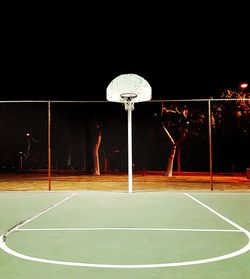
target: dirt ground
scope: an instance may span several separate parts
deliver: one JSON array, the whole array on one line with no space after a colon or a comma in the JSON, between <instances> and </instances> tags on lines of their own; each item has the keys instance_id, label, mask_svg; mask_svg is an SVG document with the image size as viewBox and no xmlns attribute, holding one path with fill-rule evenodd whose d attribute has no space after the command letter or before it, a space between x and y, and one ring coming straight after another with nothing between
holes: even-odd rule
<instances>
[{"instance_id":1,"label":"dirt ground","mask_svg":"<svg viewBox=\"0 0 250 279\"><path fill-rule=\"evenodd\" d=\"M74 190L127 191L128 189L128 176L125 174L114 173L116 174L102 174L99 176L89 175L82 173L52 173L50 179L46 173L25 173L3 174L0 174L0 191L16 191L55 190ZM154 191L171 190L175 191L182 190L189 190L240 191L250 191L250 180L243 174L226 175L218 174L211 176L206 173L174 173L172 177L165 176L164 173L158 172L144 172L133 174L133 191Z\"/></svg>"}]
</instances>

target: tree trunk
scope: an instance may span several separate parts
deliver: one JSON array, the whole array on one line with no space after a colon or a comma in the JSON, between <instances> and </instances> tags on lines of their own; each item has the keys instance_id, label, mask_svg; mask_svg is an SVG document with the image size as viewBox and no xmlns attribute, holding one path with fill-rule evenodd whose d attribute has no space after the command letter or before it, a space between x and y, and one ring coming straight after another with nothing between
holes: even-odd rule
<instances>
[{"instance_id":1,"label":"tree trunk","mask_svg":"<svg viewBox=\"0 0 250 279\"><path fill-rule=\"evenodd\" d=\"M170 153L167 164L165 175L169 177L172 177L173 170L173 166L176 150L176 145L173 145L171 148Z\"/></svg>"},{"instance_id":2,"label":"tree trunk","mask_svg":"<svg viewBox=\"0 0 250 279\"><path fill-rule=\"evenodd\" d=\"M100 168L99 153L99 149L101 141L101 134L99 134L97 140L97 142L94 147L93 152L94 169L94 175L100 175Z\"/></svg>"},{"instance_id":3,"label":"tree trunk","mask_svg":"<svg viewBox=\"0 0 250 279\"><path fill-rule=\"evenodd\" d=\"M181 150L180 146L178 146L177 151L177 169L179 173L181 170Z\"/></svg>"}]
</instances>

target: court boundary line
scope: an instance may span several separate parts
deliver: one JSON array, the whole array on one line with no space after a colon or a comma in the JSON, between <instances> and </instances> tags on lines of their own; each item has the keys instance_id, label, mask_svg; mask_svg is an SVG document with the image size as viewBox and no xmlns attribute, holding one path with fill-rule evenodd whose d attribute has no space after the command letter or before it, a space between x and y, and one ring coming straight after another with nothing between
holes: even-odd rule
<instances>
[{"instance_id":1,"label":"court boundary line","mask_svg":"<svg viewBox=\"0 0 250 279\"><path fill-rule=\"evenodd\" d=\"M246 230L234 222L218 212L213 209L207 205L195 198L191 195L187 193L185 193L185 195L197 203L204 207L208 210L212 212L212 213L216 215L225 221L238 229L243 232L247 232L245 233L250 234L249 231ZM250 239L249 240L250 242Z\"/></svg>"},{"instance_id":2,"label":"court boundary line","mask_svg":"<svg viewBox=\"0 0 250 279\"><path fill-rule=\"evenodd\" d=\"M122 269L136 269L155 268L170 267L183 266L187 266L215 262L227 259L238 256L249 251L250 249L250 232L218 212L213 209L187 193L184 193L186 196L202 206L236 228L247 236L249 241L245 246L238 250L224 255L198 260L175 262L156 264L105 264L91 263L71 262L54 260L50 260L42 258L33 257L22 254L13 250L6 245L6 239L7 235L17 229L20 229L23 225L28 223L45 213L49 211L50 209L40 213L29 219L23 223L13 228L7 233L0 236L0 248L9 254L26 260L51 264L84 267L99 268ZM72 195L64 199L65 201L75 195L73 193ZM62 200L58 205L62 204L63 202ZM52 209L56 206L52 206L51 209Z\"/></svg>"},{"instance_id":3,"label":"court boundary line","mask_svg":"<svg viewBox=\"0 0 250 279\"><path fill-rule=\"evenodd\" d=\"M76 195L77 195L77 193L73 193L69 196L68 196L62 200L54 204L45 210L42 211L38 213L32 217L14 226L5 233L4 234L0 236L0 244L1 242L1 237L5 242L5 240L10 233L19 229L25 225L36 219L46 213L50 211L56 207L60 205ZM1 249L1 244L0 247Z\"/></svg>"}]
</instances>

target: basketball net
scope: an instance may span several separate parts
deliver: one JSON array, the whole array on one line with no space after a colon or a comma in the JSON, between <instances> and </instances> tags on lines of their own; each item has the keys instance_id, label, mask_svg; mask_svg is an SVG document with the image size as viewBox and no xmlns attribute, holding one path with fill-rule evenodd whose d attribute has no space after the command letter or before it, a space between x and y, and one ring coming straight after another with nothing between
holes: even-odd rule
<instances>
[{"instance_id":1,"label":"basketball net","mask_svg":"<svg viewBox=\"0 0 250 279\"><path fill-rule=\"evenodd\" d=\"M125 110L130 111L134 110L134 98L138 97L137 96L137 94L133 93L125 93L121 94L121 96L122 100L123 98L123 102L124 104Z\"/></svg>"},{"instance_id":2,"label":"basketball net","mask_svg":"<svg viewBox=\"0 0 250 279\"><path fill-rule=\"evenodd\" d=\"M134 102L126 98L124 98L124 106L126 111L130 110L130 111L134 110Z\"/></svg>"}]
</instances>

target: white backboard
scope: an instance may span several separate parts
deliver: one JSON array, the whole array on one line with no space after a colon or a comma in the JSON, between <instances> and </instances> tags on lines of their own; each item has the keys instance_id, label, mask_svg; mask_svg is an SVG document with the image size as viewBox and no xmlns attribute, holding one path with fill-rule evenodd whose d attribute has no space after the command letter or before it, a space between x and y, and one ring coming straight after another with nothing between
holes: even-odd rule
<instances>
[{"instance_id":1,"label":"white backboard","mask_svg":"<svg viewBox=\"0 0 250 279\"><path fill-rule=\"evenodd\" d=\"M113 79L108 86L106 92L106 98L108 101L115 102L124 103L124 99L120 96L125 93L125 94L129 93L136 94L136 98L133 98L133 102L137 103L138 102L142 102L151 100L152 96L152 91L151 87L147 81L142 77L138 75L130 73L131 74L122 74Z\"/></svg>"}]
</instances>

